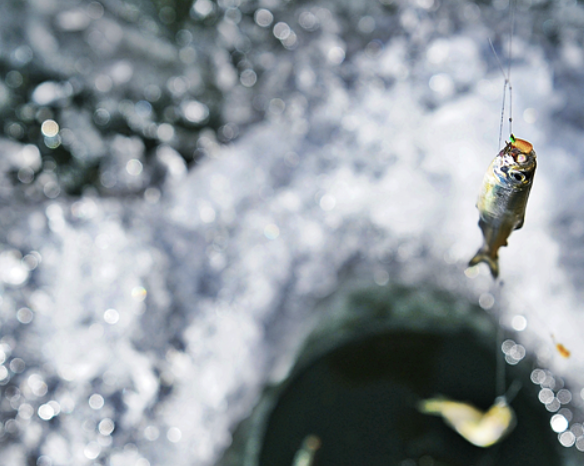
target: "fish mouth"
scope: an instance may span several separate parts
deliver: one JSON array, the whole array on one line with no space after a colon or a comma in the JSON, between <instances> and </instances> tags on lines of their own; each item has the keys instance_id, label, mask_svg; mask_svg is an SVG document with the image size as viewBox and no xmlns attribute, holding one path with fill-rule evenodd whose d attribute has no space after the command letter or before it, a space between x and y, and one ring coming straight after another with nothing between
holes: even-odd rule
<instances>
[{"instance_id":1,"label":"fish mouth","mask_svg":"<svg viewBox=\"0 0 584 466\"><path fill-rule=\"evenodd\" d=\"M536 155L532 144L525 140L517 138L511 133L510 140L501 151L499 155L503 156L507 155L513 158L515 162L520 163L524 163L531 159L535 159Z\"/></svg>"}]
</instances>

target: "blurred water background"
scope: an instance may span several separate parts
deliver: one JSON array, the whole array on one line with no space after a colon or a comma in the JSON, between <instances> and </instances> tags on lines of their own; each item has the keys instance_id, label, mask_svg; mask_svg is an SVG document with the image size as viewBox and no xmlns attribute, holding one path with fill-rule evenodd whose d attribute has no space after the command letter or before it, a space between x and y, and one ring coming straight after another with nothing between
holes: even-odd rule
<instances>
[{"instance_id":1,"label":"blurred water background","mask_svg":"<svg viewBox=\"0 0 584 466\"><path fill-rule=\"evenodd\" d=\"M463 272L482 240L475 203L484 171L497 152L503 80L488 37L505 63L509 42L510 15L508 1L370 0L357 1L211 0L5 0L0 5L0 451L3 465L214 465L230 443L234 426L251 412L265 384L283 380L308 329L315 303L334 292L352 271L372 286L431 284L500 315L501 326L514 337L504 348L509 365L520 364L527 353L535 359L532 376L561 447L584 451L584 344L581 337L584 257L583 183L584 111L584 7L575 1L516 1L511 71L515 134L532 142L540 160L524 226L500 252L503 287L496 291L485 267ZM566 360L555 350L551 334L572 353Z\"/></svg>"}]
</instances>

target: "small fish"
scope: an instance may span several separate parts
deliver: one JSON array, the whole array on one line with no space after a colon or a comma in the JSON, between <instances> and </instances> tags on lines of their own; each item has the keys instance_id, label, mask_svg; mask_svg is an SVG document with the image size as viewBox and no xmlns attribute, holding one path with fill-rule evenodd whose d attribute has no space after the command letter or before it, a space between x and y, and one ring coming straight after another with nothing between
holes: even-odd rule
<instances>
[{"instance_id":1,"label":"small fish","mask_svg":"<svg viewBox=\"0 0 584 466\"><path fill-rule=\"evenodd\" d=\"M477 204L479 212L479 224L484 237L484 244L470 261L468 266L473 266L484 261L489 267L493 278L497 278L499 273L498 256L499 247L507 246L507 239L513 230L519 229L523 226L526 207L536 168L536 154L531 143L524 140L515 138L512 133L510 140L494 159L486 172Z\"/></svg>"},{"instance_id":2,"label":"small fish","mask_svg":"<svg viewBox=\"0 0 584 466\"><path fill-rule=\"evenodd\" d=\"M556 341L554 336L555 335L551 334L551 337L558 352L562 357L568 359L571 355L571 351L566 348L563 344Z\"/></svg>"},{"instance_id":3,"label":"small fish","mask_svg":"<svg viewBox=\"0 0 584 466\"><path fill-rule=\"evenodd\" d=\"M475 407L467 403L454 401L444 398L437 398L425 400L419 403L418 408L422 413L442 416L446 423L473 445L480 447L489 447L503 439L515 426L515 415L505 396L497 398L492 406L484 413Z\"/></svg>"},{"instance_id":4,"label":"small fish","mask_svg":"<svg viewBox=\"0 0 584 466\"><path fill-rule=\"evenodd\" d=\"M564 345L560 343L556 343L556 348L560 355L565 358L569 358L571 354L571 353Z\"/></svg>"},{"instance_id":5,"label":"small fish","mask_svg":"<svg viewBox=\"0 0 584 466\"><path fill-rule=\"evenodd\" d=\"M319 437L315 435L309 435L304 438L301 447L296 453L293 460L292 466L314 466L315 456L317 451L321 445L321 441Z\"/></svg>"}]
</instances>

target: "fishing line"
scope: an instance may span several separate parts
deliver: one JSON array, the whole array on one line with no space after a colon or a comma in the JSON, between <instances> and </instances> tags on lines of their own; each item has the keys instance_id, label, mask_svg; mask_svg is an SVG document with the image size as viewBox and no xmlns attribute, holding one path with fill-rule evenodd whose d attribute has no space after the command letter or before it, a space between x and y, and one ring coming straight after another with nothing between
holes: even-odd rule
<instances>
[{"instance_id":1,"label":"fishing line","mask_svg":"<svg viewBox=\"0 0 584 466\"><path fill-rule=\"evenodd\" d=\"M510 0L511 19L510 32L509 42L508 59L508 69L507 78L509 89L509 108L510 106L509 115L509 132L512 136L513 133L512 128L513 117L512 98L512 86L510 78L511 69L512 53L512 47L514 31L515 9L515 4L513 0Z\"/></svg>"},{"instance_id":2,"label":"fishing line","mask_svg":"<svg viewBox=\"0 0 584 466\"><path fill-rule=\"evenodd\" d=\"M515 379L510 386L504 396L505 396L506 401L510 404L515 397L519 392L522 387L522 384L520 380L516 379Z\"/></svg>"},{"instance_id":3,"label":"fishing line","mask_svg":"<svg viewBox=\"0 0 584 466\"><path fill-rule=\"evenodd\" d=\"M496 396L505 396L506 387L506 364L505 357L502 350L504 335L503 327L501 323L501 305L499 305L499 311L496 315L497 320L496 351L496 378L495 380ZM496 286L494 294L495 302L501 303L501 290L504 282L498 280L495 285Z\"/></svg>"},{"instance_id":4,"label":"fishing line","mask_svg":"<svg viewBox=\"0 0 584 466\"><path fill-rule=\"evenodd\" d=\"M512 127L513 119L512 90L512 84L510 79L512 55L512 47L514 31L515 11L515 4L513 0L510 0L510 7L511 18L509 36L508 63L507 72L506 73L492 42L489 36L488 39L491 49L495 57L504 80L503 93L500 120L499 136L498 145L498 149L501 149L502 136L504 121L505 106L507 87L509 90L509 134L512 135L513 131Z\"/></svg>"},{"instance_id":5,"label":"fishing line","mask_svg":"<svg viewBox=\"0 0 584 466\"><path fill-rule=\"evenodd\" d=\"M499 318L497 333L497 348L496 371L496 392L497 396L503 396L505 393L506 379L505 381L506 375L505 367L506 363L505 358L503 354L502 347L503 338L504 338L502 325Z\"/></svg>"},{"instance_id":6,"label":"fishing line","mask_svg":"<svg viewBox=\"0 0 584 466\"><path fill-rule=\"evenodd\" d=\"M497 150L501 149L502 133L503 127L504 115L506 96L506 91L509 84L509 80L505 72L501 62L496 52L493 44L490 38L488 38L489 43L495 57L499 66L499 68L504 78L503 96L502 101L500 120L499 137Z\"/></svg>"}]
</instances>

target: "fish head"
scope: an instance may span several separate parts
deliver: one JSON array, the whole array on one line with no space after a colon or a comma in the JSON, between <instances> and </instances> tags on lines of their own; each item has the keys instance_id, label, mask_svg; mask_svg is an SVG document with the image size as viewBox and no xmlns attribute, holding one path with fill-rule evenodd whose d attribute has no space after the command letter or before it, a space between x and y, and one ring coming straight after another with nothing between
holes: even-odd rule
<instances>
[{"instance_id":1,"label":"fish head","mask_svg":"<svg viewBox=\"0 0 584 466\"><path fill-rule=\"evenodd\" d=\"M521 139L515 138L512 134L510 140L497 156L494 166L495 172L501 181L510 186L516 188L520 188L528 185L532 182L536 167L536 154L531 143Z\"/></svg>"}]
</instances>

